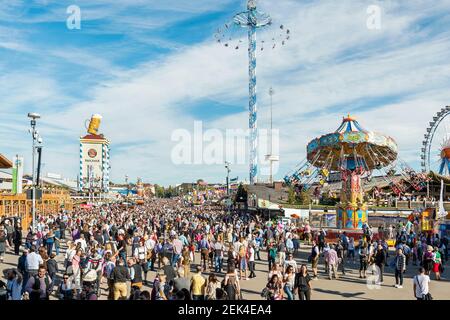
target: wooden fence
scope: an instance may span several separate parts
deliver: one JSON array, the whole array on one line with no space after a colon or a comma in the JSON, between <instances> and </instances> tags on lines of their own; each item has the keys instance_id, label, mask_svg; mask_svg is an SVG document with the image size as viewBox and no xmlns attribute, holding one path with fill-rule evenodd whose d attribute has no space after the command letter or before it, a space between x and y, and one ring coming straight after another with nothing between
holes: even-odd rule
<instances>
[{"instance_id":1,"label":"wooden fence","mask_svg":"<svg viewBox=\"0 0 450 320\"><path fill-rule=\"evenodd\" d=\"M26 194L20 194L16 195L0 195L0 220L6 217L17 217L21 218L22 223L22 227L25 231L31 224L32 216L32 200L27 200ZM43 194L42 199L40 200L36 200L36 214L47 214L58 213L61 208L68 210L73 210L73 204L72 200L68 194L60 193L55 193L53 194Z\"/></svg>"}]
</instances>

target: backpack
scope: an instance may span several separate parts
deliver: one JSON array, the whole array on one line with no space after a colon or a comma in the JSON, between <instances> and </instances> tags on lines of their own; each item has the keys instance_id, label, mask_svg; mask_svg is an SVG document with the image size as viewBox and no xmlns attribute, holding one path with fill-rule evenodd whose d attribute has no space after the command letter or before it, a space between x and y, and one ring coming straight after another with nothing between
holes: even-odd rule
<instances>
[{"instance_id":1,"label":"backpack","mask_svg":"<svg viewBox=\"0 0 450 320\"><path fill-rule=\"evenodd\" d=\"M276 249L277 248L270 248L269 251L269 255L272 259L276 259L277 254Z\"/></svg>"},{"instance_id":2,"label":"backpack","mask_svg":"<svg viewBox=\"0 0 450 320\"><path fill-rule=\"evenodd\" d=\"M88 261L89 263L89 258L87 257L85 258L81 260L80 260L79 264L81 269L86 269L87 267Z\"/></svg>"},{"instance_id":3,"label":"backpack","mask_svg":"<svg viewBox=\"0 0 450 320\"><path fill-rule=\"evenodd\" d=\"M203 249L208 249L208 244L207 240L202 239L200 243L200 248Z\"/></svg>"},{"instance_id":4,"label":"backpack","mask_svg":"<svg viewBox=\"0 0 450 320\"><path fill-rule=\"evenodd\" d=\"M311 256L313 259L317 256L317 253L315 249L318 247L316 246L315 245L312 249Z\"/></svg>"},{"instance_id":5,"label":"backpack","mask_svg":"<svg viewBox=\"0 0 450 320\"><path fill-rule=\"evenodd\" d=\"M407 238L406 235L402 234L404 235L401 235L400 240L402 243L406 243L407 242Z\"/></svg>"}]
</instances>

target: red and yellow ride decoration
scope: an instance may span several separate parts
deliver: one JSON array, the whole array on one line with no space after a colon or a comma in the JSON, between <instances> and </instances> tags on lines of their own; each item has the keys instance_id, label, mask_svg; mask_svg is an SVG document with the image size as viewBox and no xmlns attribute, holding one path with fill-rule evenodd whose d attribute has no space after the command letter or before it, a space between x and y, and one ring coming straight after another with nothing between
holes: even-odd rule
<instances>
[{"instance_id":1,"label":"red and yellow ride decoration","mask_svg":"<svg viewBox=\"0 0 450 320\"><path fill-rule=\"evenodd\" d=\"M435 214L436 216L436 209L434 208L425 208L427 209L423 209L417 210L413 212L408 216L408 220L412 223L418 226L418 231L423 232L433 232L435 231L436 223Z\"/></svg>"},{"instance_id":2,"label":"red and yellow ride decoration","mask_svg":"<svg viewBox=\"0 0 450 320\"><path fill-rule=\"evenodd\" d=\"M434 226L433 219L434 209L426 209L421 213L420 220L421 231L425 232L429 231L433 231L433 224Z\"/></svg>"},{"instance_id":3,"label":"red and yellow ride decoration","mask_svg":"<svg viewBox=\"0 0 450 320\"><path fill-rule=\"evenodd\" d=\"M322 194L322 189L331 181L341 180L342 184L340 195L340 201L337 206L336 226L340 229L355 230L360 230L367 221L367 204L365 198L364 183L370 183L374 171L379 171L378 175L388 182L393 194L398 196L404 193L410 188L419 191L426 187L426 183L429 178L426 173L417 173L403 161L398 158L398 148L394 139L386 135L371 131L368 131L361 127L355 118L349 116L343 118L342 124L335 132L324 135L310 141L307 147L307 157L295 169L285 176L284 180L287 185L295 187L296 193L307 192L310 188L314 188L312 195L318 199Z\"/></svg>"},{"instance_id":4,"label":"red and yellow ride decoration","mask_svg":"<svg viewBox=\"0 0 450 320\"><path fill-rule=\"evenodd\" d=\"M364 176L369 176L374 169L378 168L386 167L397 159L397 144L391 137L363 129L355 118L349 116L344 118L341 125L335 132L324 135L311 141L307 147L307 158L309 162L323 170L339 172L342 183L342 187L340 197L340 201L337 207L337 227L341 229L347 229L351 230L362 229L363 225L368 222L367 209L367 204L364 199L365 194L363 185L361 179Z\"/></svg>"}]
</instances>

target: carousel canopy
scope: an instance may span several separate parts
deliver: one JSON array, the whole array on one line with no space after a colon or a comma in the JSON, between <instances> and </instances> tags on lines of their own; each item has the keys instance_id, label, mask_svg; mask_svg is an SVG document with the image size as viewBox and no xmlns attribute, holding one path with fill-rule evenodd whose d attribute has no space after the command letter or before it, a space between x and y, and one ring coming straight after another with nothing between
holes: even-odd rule
<instances>
[{"instance_id":1,"label":"carousel canopy","mask_svg":"<svg viewBox=\"0 0 450 320\"><path fill-rule=\"evenodd\" d=\"M307 146L307 158L310 163L316 167L321 168L325 168L331 171L339 171L344 166L351 169L357 167L362 167L365 171L386 167L397 159L398 150L396 142L391 137L375 132L365 130L358 122L355 118L349 116L344 118L341 125L335 132L324 135L311 141Z\"/></svg>"}]
</instances>

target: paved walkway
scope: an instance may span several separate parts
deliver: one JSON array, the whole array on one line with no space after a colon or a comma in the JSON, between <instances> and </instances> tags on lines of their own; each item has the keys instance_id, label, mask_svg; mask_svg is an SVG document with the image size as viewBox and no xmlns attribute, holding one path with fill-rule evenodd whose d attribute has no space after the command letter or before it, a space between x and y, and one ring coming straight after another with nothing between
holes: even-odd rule
<instances>
[{"instance_id":1,"label":"paved walkway","mask_svg":"<svg viewBox=\"0 0 450 320\"><path fill-rule=\"evenodd\" d=\"M323 258L321 258L319 266L319 280L312 282L313 289L312 294L312 300L339 300L343 299L362 300L409 300L414 299L413 292L413 282L412 277L416 274L417 268L410 263L407 269L403 289L398 289L394 287L395 281L393 270L389 267L385 268L384 284L378 287L367 285L366 279L360 279L358 269L360 264L348 262L346 268L349 269L344 277L339 271L338 275L340 280L328 280L328 275L324 273L324 269ZM256 262L256 273L257 277L246 281L241 281L242 292L245 300L258 300L262 299L260 293L266 284L268 271L267 256L266 252L261 252L261 258L265 260ZM430 291L436 300L450 300L450 280L449 264L447 263L445 272L441 281L432 280L430 287ZM17 266L18 255L16 257L10 249L5 256L4 264L0 264L0 271ZM297 263L306 263L310 250L310 246L303 245L296 257ZM65 250L63 249L57 259L60 270L63 270L63 263ZM106 283L103 283L101 300L106 300ZM155 272L149 272L148 279L153 280L155 276ZM198 253L196 256L196 262L200 262L200 257ZM144 286L144 289L151 291L150 287ZM52 301L58 298L55 296L51 296ZM205 277L210 273L204 273ZM220 280L224 279L222 274ZM393 254L391 251L391 260Z\"/></svg>"}]
</instances>

